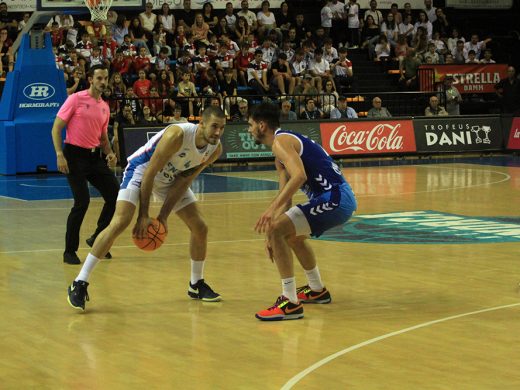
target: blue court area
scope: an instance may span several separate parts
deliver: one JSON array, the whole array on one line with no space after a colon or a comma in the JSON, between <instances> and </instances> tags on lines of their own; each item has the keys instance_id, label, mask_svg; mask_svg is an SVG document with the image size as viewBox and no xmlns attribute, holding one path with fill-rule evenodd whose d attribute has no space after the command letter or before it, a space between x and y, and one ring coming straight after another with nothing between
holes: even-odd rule
<instances>
[{"instance_id":1,"label":"blue court area","mask_svg":"<svg viewBox=\"0 0 520 390\"><path fill-rule=\"evenodd\" d=\"M18 199L27 201L42 200L72 199L72 194L65 176L56 174L57 175L28 175L8 177L8 176L0 177L0 196ZM242 192L257 191L274 190L278 189L278 183L271 180L224 176L207 173L204 173L196 178L191 188L196 193ZM100 196L96 189L91 186L91 196L95 197Z\"/></svg>"},{"instance_id":2,"label":"blue court area","mask_svg":"<svg viewBox=\"0 0 520 390\"><path fill-rule=\"evenodd\" d=\"M274 171L274 164L263 165L250 164L246 165L234 165L214 166L196 178L191 189L196 193L249 192L254 191L277 190L278 186L274 175L268 179L264 177L248 177L250 172ZM71 199L72 195L65 176L58 174L37 175L0 176L0 196L29 201L36 200L48 200ZM390 158L378 160L354 159L346 159L338 161L339 165L345 169L351 167L392 166L453 163L461 163L499 166L520 167L520 157L513 155L504 156L458 157L433 158L426 156L419 158ZM93 186L91 192L92 197L100 196Z\"/></svg>"}]
</instances>

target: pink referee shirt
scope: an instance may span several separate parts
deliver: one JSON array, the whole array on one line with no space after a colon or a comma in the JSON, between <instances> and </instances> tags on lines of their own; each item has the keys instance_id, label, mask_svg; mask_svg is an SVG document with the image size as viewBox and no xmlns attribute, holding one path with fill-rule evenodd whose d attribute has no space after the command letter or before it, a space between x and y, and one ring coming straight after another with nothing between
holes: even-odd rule
<instances>
[{"instance_id":1,"label":"pink referee shirt","mask_svg":"<svg viewBox=\"0 0 520 390\"><path fill-rule=\"evenodd\" d=\"M57 116L67 123L65 143L89 149L100 146L100 139L103 132L106 133L110 115L109 105L101 99L97 100L88 94L88 90L84 90L70 95L60 109Z\"/></svg>"}]
</instances>

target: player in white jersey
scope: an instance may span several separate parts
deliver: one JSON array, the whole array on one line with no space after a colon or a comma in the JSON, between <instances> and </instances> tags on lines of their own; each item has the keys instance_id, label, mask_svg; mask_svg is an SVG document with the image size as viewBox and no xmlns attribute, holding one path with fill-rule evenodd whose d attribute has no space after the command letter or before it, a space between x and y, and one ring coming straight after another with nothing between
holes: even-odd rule
<instances>
[{"instance_id":1,"label":"player in white jersey","mask_svg":"<svg viewBox=\"0 0 520 390\"><path fill-rule=\"evenodd\" d=\"M188 123L170 125L150 139L145 145L128 158L128 164L125 170L117 201L115 214L109 226L100 233L87 257L79 274L68 289L68 302L76 309L85 310L85 303L89 298L87 291L89 277L94 267L109 250L118 236L130 225L137 206L139 205L138 218L133 230L133 235L139 238L145 237L148 226L151 222L149 214L149 206L152 195L163 203L157 218L167 229L167 219L172 210L187 225L191 233L190 245L191 265L191 275L188 292L191 298L211 302L221 301L221 297L208 286L203 277L203 272L207 243L207 227L196 205L196 199L190 188L191 183L202 172L205 167L211 164L220 156L222 149L220 139L224 132L225 115L219 107L209 107L204 110L199 125Z\"/></svg>"}]
</instances>

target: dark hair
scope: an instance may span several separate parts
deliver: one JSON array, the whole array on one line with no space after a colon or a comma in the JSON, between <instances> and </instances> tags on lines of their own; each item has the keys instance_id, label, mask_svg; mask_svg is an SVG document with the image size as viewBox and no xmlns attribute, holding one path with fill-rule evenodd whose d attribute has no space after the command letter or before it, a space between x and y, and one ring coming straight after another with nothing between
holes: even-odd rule
<instances>
[{"instance_id":1,"label":"dark hair","mask_svg":"<svg viewBox=\"0 0 520 390\"><path fill-rule=\"evenodd\" d=\"M104 65L100 64L99 65L95 65L90 68L88 72L88 77L94 77L94 75L95 71L99 69L102 70L107 70L108 72L108 68Z\"/></svg>"},{"instance_id":2,"label":"dark hair","mask_svg":"<svg viewBox=\"0 0 520 390\"><path fill-rule=\"evenodd\" d=\"M270 129L275 130L279 128L280 126L279 118L280 114L280 110L278 106L272 103L267 102L263 102L258 105L254 108L250 114L250 118L256 122L264 121Z\"/></svg>"}]
</instances>

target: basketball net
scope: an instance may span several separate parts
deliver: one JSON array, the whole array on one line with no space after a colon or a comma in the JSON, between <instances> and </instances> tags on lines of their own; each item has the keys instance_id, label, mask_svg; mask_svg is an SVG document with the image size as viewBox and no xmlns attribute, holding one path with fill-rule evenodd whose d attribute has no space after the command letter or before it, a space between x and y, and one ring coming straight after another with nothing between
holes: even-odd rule
<instances>
[{"instance_id":1,"label":"basketball net","mask_svg":"<svg viewBox=\"0 0 520 390\"><path fill-rule=\"evenodd\" d=\"M112 4L113 0L84 0L87 7L90 11L91 15L91 19L93 22L102 21L107 21L107 15L108 11Z\"/></svg>"}]
</instances>

